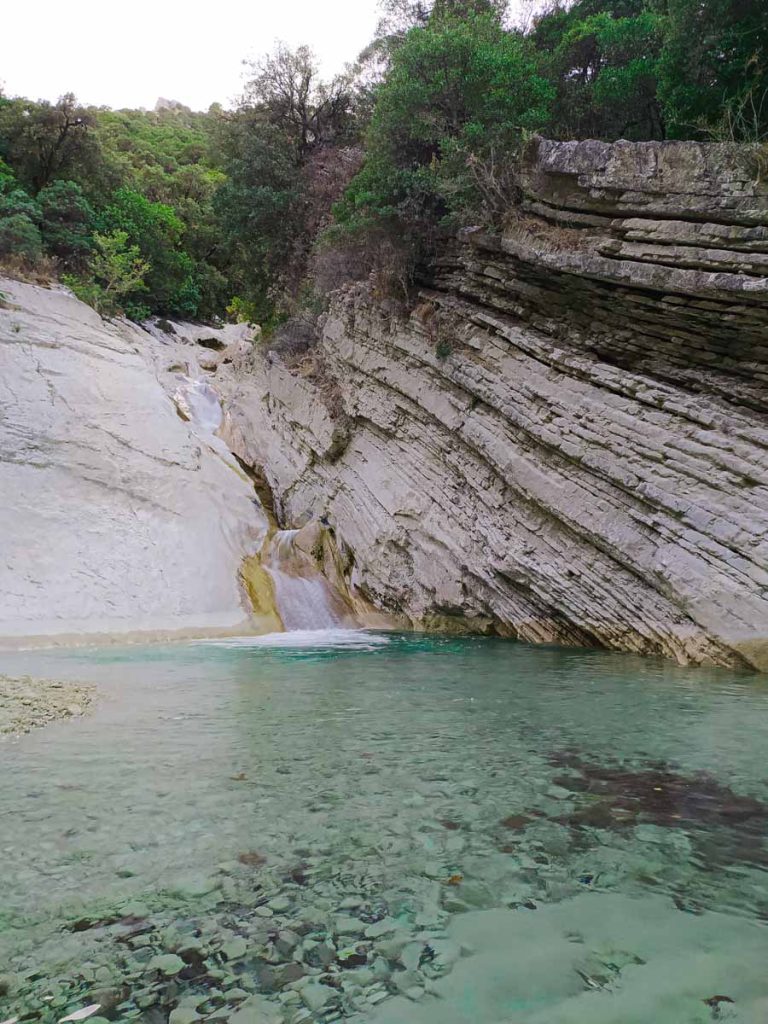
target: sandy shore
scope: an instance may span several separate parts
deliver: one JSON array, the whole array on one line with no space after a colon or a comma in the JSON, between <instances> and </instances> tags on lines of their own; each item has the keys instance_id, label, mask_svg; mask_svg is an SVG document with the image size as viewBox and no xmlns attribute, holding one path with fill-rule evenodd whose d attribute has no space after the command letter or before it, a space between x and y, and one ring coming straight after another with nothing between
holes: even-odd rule
<instances>
[{"instance_id":1,"label":"sandy shore","mask_svg":"<svg viewBox=\"0 0 768 1024\"><path fill-rule=\"evenodd\" d=\"M30 677L12 678L0 675L0 736L26 733L37 727L43 726L56 720L80 716L88 712L94 700L95 686L39 679Z\"/></svg>"}]
</instances>

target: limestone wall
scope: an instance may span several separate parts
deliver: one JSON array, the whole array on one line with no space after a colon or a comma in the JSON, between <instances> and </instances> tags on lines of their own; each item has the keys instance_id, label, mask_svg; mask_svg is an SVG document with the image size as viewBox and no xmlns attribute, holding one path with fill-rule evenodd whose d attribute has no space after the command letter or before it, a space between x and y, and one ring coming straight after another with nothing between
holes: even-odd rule
<instances>
[{"instance_id":1,"label":"limestone wall","mask_svg":"<svg viewBox=\"0 0 768 1024\"><path fill-rule=\"evenodd\" d=\"M230 632L255 626L239 573L244 559L259 550L268 525L249 480L215 432L218 406L215 393L201 380L196 354L210 360L211 349L194 344L199 338L148 332L126 322L109 323L66 292L0 279L0 290L6 297L0 307L0 643L62 640L134 633L156 637L182 633ZM217 345L237 348L236 328L227 332L202 331L202 335L223 334Z\"/></svg>"},{"instance_id":2,"label":"limestone wall","mask_svg":"<svg viewBox=\"0 0 768 1024\"><path fill-rule=\"evenodd\" d=\"M424 281L418 306L405 318L368 299L364 288L336 297L317 359L324 371L287 367L274 357L258 360L233 392L223 431L239 454L268 477L285 527L327 516L350 563L353 583L374 603L424 626L450 624L543 642L587 644L666 655L682 661L768 667L768 185L759 181L747 150L690 143L538 143L527 157L524 204L500 239L468 231Z\"/></svg>"}]
</instances>

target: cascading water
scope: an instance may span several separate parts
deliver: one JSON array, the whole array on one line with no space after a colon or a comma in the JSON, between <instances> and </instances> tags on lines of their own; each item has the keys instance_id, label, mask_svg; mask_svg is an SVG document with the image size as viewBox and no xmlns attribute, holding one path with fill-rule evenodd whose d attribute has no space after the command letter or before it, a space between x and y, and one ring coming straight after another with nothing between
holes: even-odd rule
<instances>
[{"instance_id":1,"label":"cascading water","mask_svg":"<svg viewBox=\"0 0 768 1024\"><path fill-rule=\"evenodd\" d=\"M348 624L349 616L345 611L341 598L335 593L310 556L294 543L299 530L285 530L277 532L271 540L263 559L263 566L273 581L277 607L286 630L290 631L307 630L332 630Z\"/></svg>"}]
</instances>

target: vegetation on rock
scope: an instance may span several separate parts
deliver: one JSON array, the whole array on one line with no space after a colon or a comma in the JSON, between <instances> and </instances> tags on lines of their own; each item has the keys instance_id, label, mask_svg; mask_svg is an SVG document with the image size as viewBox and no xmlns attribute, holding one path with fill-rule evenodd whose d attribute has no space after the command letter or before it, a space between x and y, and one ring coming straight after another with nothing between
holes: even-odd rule
<instances>
[{"instance_id":1,"label":"vegetation on rock","mask_svg":"<svg viewBox=\"0 0 768 1024\"><path fill-rule=\"evenodd\" d=\"M349 279L371 278L379 289L396 295L407 289L414 268L440 237L463 223L499 224L517 197L517 158L530 132L558 138L713 139L761 145L768 137L768 25L762 0L554 0L523 27L511 25L504 0L382 0L383 16L375 39L343 74L324 82L310 49L280 47L251 66L242 99L233 111L214 105L204 114L165 101L153 112L82 107L70 93L55 103L0 96L0 258L24 269L52 260L98 308L139 318L152 314L204 319L228 316L259 320L268 327L290 320L304 324L321 309L326 293ZM117 289L100 270L107 242L124 236L122 251L142 273L126 273Z\"/></svg>"}]
</instances>

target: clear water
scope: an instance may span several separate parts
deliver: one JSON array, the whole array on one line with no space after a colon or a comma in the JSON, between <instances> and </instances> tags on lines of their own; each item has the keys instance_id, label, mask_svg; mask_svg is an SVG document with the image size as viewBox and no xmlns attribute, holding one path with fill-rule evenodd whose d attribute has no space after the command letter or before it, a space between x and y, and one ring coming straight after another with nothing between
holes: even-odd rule
<instances>
[{"instance_id":1,"label":"clear water","mask_svg":"<svg viewBox=\"0 0 768 1024\"><path fill-rule=\"evenodd\" d=\"M653 1024L768 1019L768 772L768 684L765 678L679 668L666 662L489 640L312 631L296 635L168 646L3 653L0 672L93 681L102 695L95 714L0 744L0 970L13 974L10 996L0 997L0 1019L20 1014L51 1022L86 1004L106 977L119 985L121 1002L105 1016L159 1024L180 1000L196 996L200 1018L224 1021L253 990L266 992L279 1021L488 1022ZM193 958L169 982L145 957L181 948L180 933L203 944L205 964ZM281 987L263 967L305 963L306 975ZM274 939L280 928L295 932L299 947L280 953ZM336 947L330 962L313 963L312 950L327 940ZM249 952L226 955L221 944L243 937Z\"/></svg>"}]
</instances>

